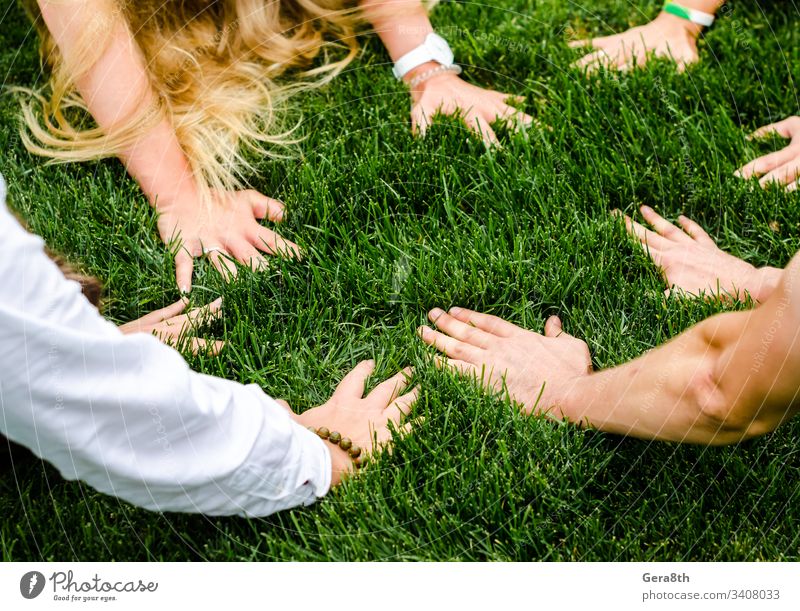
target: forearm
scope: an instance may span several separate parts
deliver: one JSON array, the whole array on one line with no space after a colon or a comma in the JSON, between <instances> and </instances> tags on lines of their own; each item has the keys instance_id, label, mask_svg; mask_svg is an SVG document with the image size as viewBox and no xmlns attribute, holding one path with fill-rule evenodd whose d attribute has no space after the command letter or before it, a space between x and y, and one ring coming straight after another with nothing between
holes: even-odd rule
<instances>
[{"instance_id":1,"label":"forearm","mask_svg":"<svg viewBox=\"0 0 800 611\"><path fill-rule=\"evenodd\" d=\"M800 407L800 300L795 293L800 285L800 255L796 255L780 276L776 286L764 303L753 310L718 314L695 325L665 344L624 365L580 378L561 387L555 394L558 399L550 411L574 422L609 432L649 439L708 444L732 443L767 433L795 414Z\"/></svg>"},{"instance_id":2,"label":"forearm","mask_svg":"<svg viewBox=\"0 0 800 611\"><path fill-rule=\"evenodd\" d=\"M557 417L564 417L573 422L607 432L646 439L708 444L728 442L726 435L704 409L714 398L715 387L710 382L714 364L719 350L709 343L706 334L696 325L667 343L644 354L631 362L578 379L566 385L556 395L562 398L550 412Z\"/></svg>"},{"instance_id":3,"label":"forearm","mask_svg":"<svg viewBox=\"0 0 800 611\"><path fill-rule=\"evenodd\" d=\"M391 59L396 62L399 58L422 44L427 36L434 31L424 6L419 0L364 0L362 6L365 16L372 24L390 55ZM427 62L415 68L404 75L403 79L407 84L416 76L439 65L434 62ZM414 90L412 96L419 92Z\"/></svg>"},{"instance_id":4,"label":"forearm","mask_svg":"<svg viewBox=\"0 0 800 611\"><path fill-rule=\"evenodd\" d=\"M173 127L165 116L152 116L159 111L157 96L149 81L144 59L125 22L115 12L113 4L104 1L52 2L41 0L40 5L42 16L62 55L65 68L75 75L75 84L88 109L104 133L114 135L136 118L147 127L146 132L129 134L117 154L153 204L173 201L178 195L194 188L191 167L179 144ZM102 41L103 51L90 66L80 64L87 56L86 50L87 32L95 32L98 44Z\"/></svg>"},{"instance_id":5,"label":"forearm","mask_svg":"<svg viewBox=\"0 0 800 611\"><path fill-rule=\"evenodd\" d=\"M366 19L370 22L386 48L392 60L395 61L421 44L430 33L434 31L425 8L420 0L364 0L361 5Z\"/></svg>"}]
</instances>

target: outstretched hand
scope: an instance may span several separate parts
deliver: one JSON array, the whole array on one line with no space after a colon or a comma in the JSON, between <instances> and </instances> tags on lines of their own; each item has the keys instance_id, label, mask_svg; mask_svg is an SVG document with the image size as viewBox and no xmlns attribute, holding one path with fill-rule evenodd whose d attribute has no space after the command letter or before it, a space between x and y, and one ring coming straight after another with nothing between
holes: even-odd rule
<instances>
[{"instance_id":1,"label":"outstretched hand","mask_svg":"<svg viewBox=\"0 0 800 611\"><path fill-rule=\"evenodd\" d=\"M375 361L368 360L360 363L344 377L331 397L325 404L293 416L296 421L305 426L316 429L323 427L347 437L367 455L376 451L391 440L390 423L404 432L410 431L410 424L400 429L399 425L402 418L409 413L418 396L418 387L404 393L413 371L405 369L380 384L364 398L366 381L374 369ZM331 453L332 465L332 485L338 484L353 468L353 462L346 452L333 444L327 443ZM287 409L289 404L281 402Z\"/></svg>"},{"instance_id":2,"label":"outstretched hand","mask_svg":"<svg viewBox=\"0 0 800 611\"><path fill-rule=\"evenodd\" d=\"M498 145L498 139L490 124L496 121L501 121L518 128L522 125L530 125L533 120L530 116L506 103L510 99L517 101L522 100L517 96L484 89L467 83L453 73L443 73L424 82L411 91L413 103L411 113L412 133L424 136L434 116L438 113L445 115L454 115L458 113L470 129L481 136L487 146Z\"/></svg>"},{"instance_id":3,"label":"outstretched hand","mask_svg":"<svg viewBox=\"0 0 800 611\"><path fill-rule=\"evenodd\" d=\"M267 264L264 254L300 257L300 248L259 223L259 219L267 218L273 222L281 222L284 217L284 207L282 203L252 190L231 192L213 192L210 204L205 208L195 199L174 202L159 207L158 229L162 239L167 244L178 240L179 246L175 257L176 277L179 289L186 294L191 288L195 257L206 256L226 280L236 276L236 261L259 271Z\"/></svg>"},{"instance_id":4,"label":"outstretched hand","mask_svg":"<svg viewBox=\"0 0 800 611\"><path fill-rule=\"evenodd\" d=\"M789 144L781 150L762 156L741 167L735 172L736 176L746 179L754 177L760 177L759 183L762 188L774 183L786 187L786 191L793 191L797 189L800 176L800 117L794 116L781 121L762 127L754 132L750 137L755 139L764 138L770 135L776 135L790 140Z\"/></svg>"},{"instance_id":5,"label":"outstretched hand","mask_svg":"<svg viewBox=\"0 0 800 611\"><path fill-rule=\"evenodd\" d=\"M705 294L737 300L743 300L748 292L756 300L762 302L769 296L779 280L780 271L773 268L756 268L752 265L719 249L711 237L694 221L682 215L678 218L680 228L667 221L648 206L642 206L640 210L643 217L656 231L651 231L626 215L625 222L628 232L638 240L654 263L660 270L670 288L664 292L668 295L672 289L693 296Z\"/></svg>"},{"instance_id":6,"label":"outstretched hand","mask_svg":"<svg viewBox=\"0 0 800 611\"><path fill-rule=\"evenodd\" d=\"M437 308L430 311L428 317L438 329L422 326L417 330L423 342L444 353L447 358L437 358L437 364L475 379L486 389L506 393L528 413L552 412L559 417L558 406L573 382L593 371L587 343L564 332L559 318L553 315L546 321L544 335L521 328L500 318L461 308L451 308L449 313Z\"/></svg>"},{"instance_id":7,"label":"outstretched hand","mask_svg":"<svg viewBox=\"0 0 800 611\"><path fill-rule=\"evenodd\" d=\"M136 320L123 324L119 328L123 334L146 333L151 334L167 345L180 348L187 344L193 353L206 352L217 354L224 345L224 341L216 340L209 340L193 337L198 328L220 318L221 314L222 299L219 298L209 304L183 313L188 303L188 299L182 299L170 305L150 313Z\"/></svg>"},{"instance_id":8,"label":"outstretched hand","mask_svg":"<svg viewBox=\"0 0 800 611\"><path fill-rule=\"evenodd\" d=\"M586 55L575 63L575 67L592 72L603 66L607 68L625 71L644 66L651 57L670 59L676 63L680 72L699 60L696 40L701 30L700 26L666 13L661 13L656 19L645 25L632 28L619 34L596 38L571 41L568 45L573 48L591 47L596 50Z\"/></svg>"}]
</instances>

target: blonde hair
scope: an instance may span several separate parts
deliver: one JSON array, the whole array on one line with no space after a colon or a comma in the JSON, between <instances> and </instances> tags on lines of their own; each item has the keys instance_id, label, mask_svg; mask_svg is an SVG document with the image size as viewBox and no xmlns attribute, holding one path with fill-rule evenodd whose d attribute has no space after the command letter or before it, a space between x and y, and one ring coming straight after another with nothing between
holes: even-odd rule
<instances>
[{"instance_id":1,"label":"blonde hair","mask_svg":"<svg viewBox=\"0 0 800 611\"><path fill-rule=\"evenodd\" d=\"M43 22L36 0L23 0L41 35L41 59L52 68L47 92L28 90L23 106L23 142L30 152L61 162L92 160L120 154L166 115L175 129L179 141L200 187L223 190L240 188L247 184L246 175L254 169L248 157L253 153L275 157L289 155L299 140L294 127L286 128L285 100L297 92L326 83L351 62L358 52L356 34L360 16L353 0L106 0L108 10L84 31L68 66ZM143 53L152 86L157 95L156 106L142 104L136 113L107 132L86 122L88 109L75 88L75 81L87 73L107 48L111 31L123 19ZM113 15L114 23L108 23L107 15Z\"/></svg>"}]
</instances>

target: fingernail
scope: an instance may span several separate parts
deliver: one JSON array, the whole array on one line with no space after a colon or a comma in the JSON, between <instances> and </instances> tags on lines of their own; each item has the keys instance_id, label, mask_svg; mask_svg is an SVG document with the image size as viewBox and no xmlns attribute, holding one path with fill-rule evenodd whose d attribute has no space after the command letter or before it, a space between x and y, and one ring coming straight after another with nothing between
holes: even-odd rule
<instances>
[{"instance_id":1,"label":"fingernail","mask_svg":"<svg viewBox=\"0 0 800 611\"><path fill-rule=\"evenodd\" d=\"M443 314L444 314L443 310L439 308L433 308L429 313L430 317L435 318L437 318Z\"/></svg>"},{"instance_id":2,"label":"fingernail","mask_svg":"<svg viewBox=\"0 0 800 611\"><path fill-rule=\"evenodd\" d=\"M459 307L451 307L450 309L450 313L454 315L457 315L463 311L463 308Z\"/></svg>"},{"instance_id":3,"label":"fingernail","mask_svg":"<svg viewBox=\"0 0 800 611\"><path fill-rule=\"evenodd\" d=\"M421 337L423 337L431 330L427 327L425 326L422 326L418 327L417 332Z\"/></svg>"},{"instance_id":4,"label":"fingernail","mask_svg":"<svg viewBox=\"0 0 800 611\"><path fill-rule=\"evenodd\" d=\"M212 304L213 305L217 306L222 304L223 302L223 297L219 297L213 301Z\"/></svg>"},{"instance_id":5,"label":"fingernail","mask_svg":"<svg viewBox=\"0 0 800 611\"><path fill-rule=\"evenodd\" d=\"M613 209L612 208L611 213L613 216L621 216L622 214L622 212L618 209Z\"/></svg>"},{"instance_id":6,"label":"fingernail","mask_svg":"<svg viewBox=\"0 0 800 611\"><path fill-rule=\"evenodd\" d=\"M647 212L651 212L652 210L649 206L645 205L642 205L640 208L641 211Z\"/></svg>"},{"instance_id":7,"label":"fingernail","mask_svg":"<svg viewBox=\"0 0 800 611\"><path fill-rule=\"evenodd\" d=\"M734 177L741 178L741 173L739 169L738 169L734 171L733 174Z\"/></svg>"},{"instance_id":8,"label":"fingernail","mask_svg":"<svg viewBox=\"0 0 800 611\"><path fill-rule=\"evenodd\" d=\"M181 293L185 295L189 293L190 291L189 287L186 285L182 285L179 290L180 290Z\"/></svg>"}]
</instances>

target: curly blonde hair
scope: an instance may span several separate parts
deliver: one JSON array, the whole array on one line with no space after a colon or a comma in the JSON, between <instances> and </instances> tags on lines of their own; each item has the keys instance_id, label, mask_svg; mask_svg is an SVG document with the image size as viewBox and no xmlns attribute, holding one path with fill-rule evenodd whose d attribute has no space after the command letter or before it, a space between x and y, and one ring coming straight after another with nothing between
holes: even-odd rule
<instances>
[{"instance_id":1,"label":"curly blonde hair","mask_svg":"<svg viewBox=\"0 0 800 611\"><path fill-rule=\"evenodd\" d=\"M41 59L52 69L46 90L24 90L22 140L29 151L58 162L83 161L118 155L166 115L172 124L198 183L208 188L224 190L240 188L247 184L246 175L254 170L247 154L255 152L275 158L289 154L299 140L295 135L296 125L286 129L284 101L299 91L326 83L352 61L358 52L357 29L361 17L354 0L106 0L108 10L85 30L67 66L43 21L36 0L22 0L41 35ZM150 81L157 96L157 109L144 107L108 132L86 122L88 110L74 83L89 71L108 46L112 26L123 19L143 53ZM106 15L113 15L114 23L109 24Z\"/></svg>"}]
</instances>

